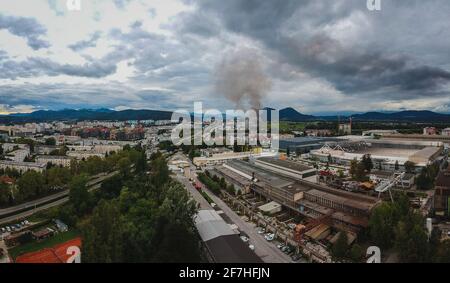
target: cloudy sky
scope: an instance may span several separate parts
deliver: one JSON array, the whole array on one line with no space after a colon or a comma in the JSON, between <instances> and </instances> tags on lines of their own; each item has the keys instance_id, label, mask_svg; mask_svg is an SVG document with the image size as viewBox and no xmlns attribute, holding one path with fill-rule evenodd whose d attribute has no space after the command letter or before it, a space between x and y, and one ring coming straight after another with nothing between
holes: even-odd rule
<instances>
[{"instance_id":1,"label":"cloudy sky","mask_svg":"<svg viewBox=\"0 0 450 283\"><path fill-rule=\"evenodd\" d=\"M256 104L278 108L290 106L302 112L311 114L379 110L426 109L450 113L450 2L446 0L382 0L382 11L368 11L365 0L285 0L281 1L269 0L81 0L81 11L68 11L65 0L0 0L0 113L28 112L40 109L84 108L139 109L162 109L193 108L193 101L203 101L205 107L224 109Z\"/></svg>"}]
</instances>

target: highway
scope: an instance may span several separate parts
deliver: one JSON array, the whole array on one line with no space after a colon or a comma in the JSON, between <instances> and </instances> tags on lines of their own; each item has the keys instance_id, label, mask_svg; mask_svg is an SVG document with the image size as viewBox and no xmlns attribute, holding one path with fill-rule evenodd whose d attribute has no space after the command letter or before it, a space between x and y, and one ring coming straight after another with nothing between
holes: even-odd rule
<instances>
[{"instance_id":1,"label":"highway","mask_svg":"<svg viewBox=\"0 0 450 283\"><path fill-rule=\"evenodd\" d=\"M60 205L68 201L69 190L64 190L64 191L32 201L4 209L0 209L0 224L9 223L9 222L27 217L35 213L52 207ZM100 173L96 179L95 177L88 182L88 186L90 186L89 191L97 189L101 186L101 182L108 178L112 177L118 173L118 171L115 171L108 174Z\"/></svg>"}]
</instances>

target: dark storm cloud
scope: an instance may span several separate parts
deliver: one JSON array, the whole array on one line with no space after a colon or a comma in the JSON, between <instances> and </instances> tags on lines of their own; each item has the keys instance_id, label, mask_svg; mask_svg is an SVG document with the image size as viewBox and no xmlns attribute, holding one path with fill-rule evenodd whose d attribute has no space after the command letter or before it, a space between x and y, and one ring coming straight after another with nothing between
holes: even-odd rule
<instances>
[{"instance_id":1,"label":"dark storm cloud","mask_svg":"<svg viewBox=\"0 0 450 283\"><path fill-rule=\"evenodd\" d=\"M59 75L65 75L81 77L100 78L115 73L116 69L116 65L108 62L100 62L102 61L88 63L81 65L60 64L48 59L40 58L29 58L25 61L21 61L19 62L11 60L4 60L0 66L0 78L15 79L21 77L32 77L42 75L56 76Z\"/></svg>"},{"instance_id":2,"label":"dark storm cloud","mask_svg":"<svg viewBox=\"0 0 450 283\"><path fill-rule=\"evenodd\" d=\"M98 39L100 39L101 35L101 32L98 31L90 35L90 37L86 40L79 41L73 44L69 45L69 48L73 50L74 51L80 51L86 49L86 48L95 47L97 43Z\"/></svg>"},{"instance_id":3,"label":"dark storm cloud","mask_svg":"<svg viewBox=\"0 0 450 283\"><path fill-rule=\"evenodd\" d=\"M114 29L109 33L109 37L117 41L114 51L108 54L103 60L109 62L133 59L133 65L138 71L132 80L136 82L172 84L176 80L186 78L187 87L199 83L198 74L208 74L207 67L199 62L199 56L205 53L199 46L191 40L186 45L169 39L166 36L149 32L143 29L141 22L136 22L130 26L128 33L118 29ZM207 84L207 81L202 81L201 84Z\"/></svg>"},{"instance_id":4,"label":"dark storm cloud","mask_svg":"<svg viewBox=\"0 0 450 283\"><path fill-rule=\"evenodd\" d=\"M450 7L446 1L435 1L433 5L417 1L384 1L383 10L377 14L367 11L365 1L360 0L340 1L261 1L253 0L205 1L187 1L196 4L197 13L204 17L207 13L212 18L218 18L228 31L248 36L261 42L268 49L277 53L282 63L288 63L316 77L324 78L333 84L335 88L349 95L355 94L362 95L385 88L391 90L382 95L391 98L415 98L421 95L442 95L442 91L450 82L450 72L443 66L436 66L434 62L428 62L418 55L422 50L433 46L433 41L421 42L417 39L430 33L440 33L439 38L435 36L434 41L444 42L449 35L450 27L448 17L445 13ZM333 38L334 33L327 33L326 29L342 20L347 19L358 11L367 23L371 33L361 34L350 43ZM417 41L415 49L401 40L411 35L406 32L417 33L414 37ZM198 22L193 23L186 16L184 30L197 29ZM435 26L432 19L426 17L433 17L447 24L447 30L440 26ZM427 24L420 23L419 17L427 18ZM448 54L440 60L448 63L449 58ZM384 42L383 37L389 38L392 42ZM414 18L409 14L415 11ZM419 13L427 9L428 13ZM430 54L434 50L426 49Z\"/></svg>"},{"instance_id":5,"label":"dark storm cloud","mask_svg":"<svg viewBox=\"0 0 450 283\"><path fill-rule=\"evenodd\" d=\"M47 29L38 22L34 18L29 18L10 16L0 14L0 29L6 29L12 34L26 39L28 44L32 49L37 50L43 48L47 48L51 45L46 41L40 38L46 35Z\"/></svg>"},{"instance_id":6,"label":"dark storm cloud","mask_svg":"<svg viewBox=\"0 0 450 283\"><path fill-rule=\"evenodd\" d=\"M211 37L216 36L221 33L221 28L218 22L207 14L200 11L196 12L198 13L184 12L180 13L170 24L163 25L164 28L173 30L179 34L191 34L198 35L204 37Z\"/></svg>"}]
</instances>

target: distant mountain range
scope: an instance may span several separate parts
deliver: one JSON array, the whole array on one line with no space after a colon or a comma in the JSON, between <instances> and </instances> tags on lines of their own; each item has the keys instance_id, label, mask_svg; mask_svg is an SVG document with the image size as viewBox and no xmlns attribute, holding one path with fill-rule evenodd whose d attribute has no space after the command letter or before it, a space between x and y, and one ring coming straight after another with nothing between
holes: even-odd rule
<instances>
[{"instance_id":1,"label":"distant mountain range","mask_svg":"<svg viewBox=\"0 0 450 283\"><path fill-rule=\"evenodd\" d=\"M79 110L69 109L55 111L51 110L41 110L30 113L25 113L5 115L0 115L0 122L5 123L33 122L54 121L63 121L72 120L76 121L85 120L116 120L120 121L131 120L170 120L173 112L156 110L131 110L116 111L108 109L83 109Z\"/></svg>"},{"instance_id":2,"label":"distant mountain range","mask_svg":"<svg viewBox=\"0 0 450 283\"><path fill-rule=\"evenodd\" d=\"M70 120L74 121L89 120L116 120L120 121L131 120L170 120L173 113L169 111L151 110L126 110L118 111L107 109L82 109L80 110L68 109L62 110L41 110L30 113L25 113L5 115L0 115L0 123L42 122L45 121L66 121ZM351 116L354 121L399 121L422 122L446 122L450 123L450 115L438 113L430 111L402 111L393 113L373 112L369 112L362 114L355 114ZM280 110L279 115L280 120L298 122L323 120L326 121L337 121L338 116L316 116L303 114L292 108L288 107ZM349 119L349 116L340 116L341 120ZM268 110L272 108L263 108Z\"/></svg>"},{"instance_id":3,"label":"distant mountain range","mask_svg":"<svg viewBox=\"0 0 450 283\"><path fill-rule=\"evenodd\" d=\"M377 112L369 112L361 114L354 114L350 116L315 116L302 114L292 108L286 108L281 110L280 111L280 120L289 121L296 121L296 122L317 120L336 121L339 119L346 120L352 117L353 121L387 121L391 122L394 121L417 122L446 122L450 123L450 115L425 110L421 111L412 110L389 113Z\"/></svg>"},{"instance_id":4,"label":"distant mountain range","mask_svg":"<svg viewBox=\"0 0 450 283\"><path fill-rule=\"evenodd\" d=\"M288 107L280 110L279 115L280 120L285 121L297 121L295 122L306 121L317 120L318 118L314 116L310 115L306 115L301 113L290 107Z\"/></svg>"}]
</instances>

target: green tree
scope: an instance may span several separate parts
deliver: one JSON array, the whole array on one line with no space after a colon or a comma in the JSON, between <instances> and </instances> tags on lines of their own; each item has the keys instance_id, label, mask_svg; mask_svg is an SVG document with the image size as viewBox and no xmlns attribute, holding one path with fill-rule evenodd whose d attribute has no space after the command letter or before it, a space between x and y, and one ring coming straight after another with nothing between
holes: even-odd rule
<instances>
[{"instance_id":1,"label":"green tree","mask_svg":"<svg viewBox=\"0 0 450 283\"><path fill-rule=\"evenodd\" d=\"M350 250L350 256L349 254L350 259L354 262L361 262L364 257L364 253L365 255L363 248L358 244L354 244Z\"/></svg>"},{"instance_id":2,"label":"green tree","mask_svg":"<svg viewBox=\"0 0 450 283\"><path fill-rule=\"evenodd\" d=\"M34 197L38 197L47 192L47 189L43 175L41 173L34 171L28 171L22 175L19 179L17 183L18 189L18 195L14 197L16 197L19 201L29 199Z\"/></svg>"},{"instance_id":3,"label":"green tree","mask_svg":"<svg viewBox=\"0 0 450 283\"><path fill-rule=\"evenodd\" d=\"M148 169L147 158L145 152L145 151L141 150L143 151L139 151L137 158L134 164L135 164L135 168L136 172L140 173L144 172Z\"/></svg>"},{"instance_id":4,"label":"green tree","mask_svg":"<svg viewBox=\"0 0 450 283\"><path fill-rule=\"evenodd\" d=\"M64 187L70 182L72 175L70 171L70 169L63 167L53 167L47 170L46 170L44 174L46 181L47 184L50 189L60 189Z\"/></svg>"},{"instance_id":5,"label":"green tree","mask_svg":"<svg viewBox=\"0 0 450 283\"><path fill-rule=\"evenodd\" d=\"M366 154L364 155L363 155L361 163L362 163L365 171L370 173L373 168L373 163L370 154Z\"/></svg>"},{"instance_id":6,"label":"green tree","mask_svg":"<svg viewBox=\"0 0 450 283\"><path fill-rule=\"evenodd\" d=\"M120 173L123 177L123 178L127 178L130 174L130 170L131 162L129 158L125 157L122 157L118 162L118 166Z\"/></svg>"},{"instance_id":7,"label":"green tree","mask_svg":"<svg viewBox=\"0 0 450 283\"><path fill-rule=\"evenodd\" d=\"M369 231L370 239L377 245L381 248L385 249L389 248L393 245L393 241L394 227L396 224L397 220L395 217L391 204L387 203L383 203L374 210L370 218L369 223Z\"/></svg>"},{"instance_id":8,"label":"green tree","mask_svg":"<svg viewBox=\"0 0 450 283\"><path fill-rule=\"evenodd\" d=\"M359 162L357 165L355 175L355 179L358 181L364 181L366 177L366 166L363 162Z\"/></svg>"},{"instance_id":9,"label":"green tree","mask_svg":"<svg viewBox=\"0 0 450 283\"><path fill-rule=\"evenodd\" d=\"M337 240L332 247L331 251L332 255L335 260L341 260L345 259L349 251L348 238L347 233L343 231L344 232L340 232L340 234Z\"/></svg>"},{"instance_id":10,"label":"green tree","mask_svg":"<svg viewBox=\"0 0 450 283\"><path fill-rule=\"evenodd\" d=\"M408 173L413 173L415 170L416 163L415 165L415 163L410 161L406 161L404 164L405 171Z\"/></svg>"},{"instance_id":11,"label":"green tree","mask_svg":"<svg viewBox=\"0 0 450 283\"><path fill-rule=\"evenodd\" d=\"M52 146L56 145L56 141L55 138L51 137L46 139L45 140L45 145L49 145Z\"/></svg>"},{"instance_id":12,"label":"green tree","mask_svg":"<svg viewBox=\"0 0 450 283\"><path fill-rule=\"evenodd\" d=\"M396 248L399 252L400 258L402 262L411 262L413 263L426 262L428 258L428 241L427 236L424 229L422 228L423 224L422 219L417 220L409 219L404 222L403 221L399 222L396 228L395 233ZM414 218L415 216L411 216Z\"/></svg>"},{"instance_id":13,"label":"green tree","mask_svg":"<svg viewBox=\"0 0 450 283\"><path fill-rule=\"evenodd\" d=\"M90 210L92 204L91 200L91 196L88 191L87 184L88 180L87 176L82 174L74 177L71 181L69 185L69 200L72 205L77 216L82 216Z\"/></svg>"},{"instance_id":14,"label":"green tree","mask_svg":"<svg viewBox=\"0 0 450 283\"><path fill-rule=\"evenodd\" d=\"M2 182L0 182L0 206L7 206L9 203L10 205L10 189L9 185L6 184Z\"/></svg>"},{"instance_id":15,"label":"green tree","mask_svg":"<svg viewBox=\"0 0 450 283\"><path fill-rule=\"evenodd\" d=\"M151 165L152 181L154 185L159 186L160 186L165 183L169 180L169 172L167 164L163 156L160 156L151 161Z\"/></svg>"},{"instance_id":16,"label":"green tree","mask_svg":"<svg viewBox=\"0 0 450 283\"><path fill-rule=\"evenodd\" d=\"M101 200L93 211L92 216L80 225L83 241L82 250L83 262L90 263L100 263L123 262L123 243L127 240L124 236L124 232L126 228L121 215L117 202Z\"/></svg>"}]
</instances>

